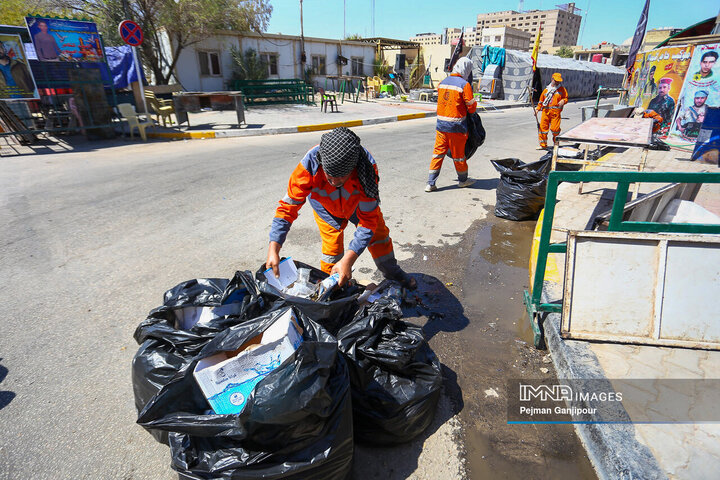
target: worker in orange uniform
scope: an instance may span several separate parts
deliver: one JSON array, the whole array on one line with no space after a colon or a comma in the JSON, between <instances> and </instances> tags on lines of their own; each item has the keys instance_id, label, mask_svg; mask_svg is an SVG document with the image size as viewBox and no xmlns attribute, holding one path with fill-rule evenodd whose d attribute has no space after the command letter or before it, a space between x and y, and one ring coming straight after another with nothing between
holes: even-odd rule
<instances>
[{"instance_id":1,"label":"worker in orange uniform","mask_svg":"<svg viewBox=\"0 0 720 480\"><path fill-rule=\"evenodd\" d=\"M378 172L375 160L361 144L357 134L342 126L322 135L320 144L309 150L290 176L287 194L280 202L272 222L266 267L278 275L279 253L288 233L302 206L308 200L312 208L322 239L321 269L327 273L339 273L339 285L345 285L352 275L351 269L360 254L367 248L370 252L378 269L388 279L398 281L403 287L415 289L418 283L398 266L394 253L393 245L379 205ZM344 230L350 222L357 226L347 251L344 250Z\"/></svg>"},{"instance_id":2,"label":"worker in orange uniform","mask_svg":"<svg viewBox=\"0 0 720 480\"><path fill-rule=\"evenodd\" d=\"M564 106L568 101L568 94L566 89L561 85L562 79L561 74L556 72L552 76L552 82L543 90L536 108L538 112L542 111L540 123L539 137L540 145L539 149L543 149L547 148L548 129L553 135L553 143L556 143L556 139L561 130L561 113Z\"/></svg>"},{"instance_id":3,"label":"worker in orange uniform","mask_svg":"<svg viewBox=\"0 0 720 480\"><path fill-rule=\"evenodd\" d=\"M643 109L642 107L638 107L634 112L635 118L651 118L653 121L652 133L654 137L660 130L664 119L660 114L655 111L651 109Z\"/></svg>"},{"instance_id":4,"label":"worker in orange uniform","mask_svg":"<svg viewBox=\"0 0 720 480\"><path fill-rule=\"evenodd\" d=\"M454 66L451 74L438 85L437 119L436 126L436 138L425 192L432 192L437 190L436 181L439 176L444 157L449 151L454 163L458 178L458 186L462 188L472 185L476 180L468 178L468 167L465 156L465 146L468 136L467 114L476 112L477 104L468 79L472 72L472 61L466 57L458 59Z\"/></svg>"}]
</instances>

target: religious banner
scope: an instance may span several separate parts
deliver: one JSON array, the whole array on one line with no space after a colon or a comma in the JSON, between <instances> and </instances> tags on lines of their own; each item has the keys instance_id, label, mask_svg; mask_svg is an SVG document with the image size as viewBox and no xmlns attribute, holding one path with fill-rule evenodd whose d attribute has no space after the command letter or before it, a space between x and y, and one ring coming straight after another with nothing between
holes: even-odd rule
<instances>
[{"instance_id":1,"label":"religious banner","mask_svg":"<svg viewBox=\"0 0 720 480\"><path fill-rule=\"evenodd\" d=\"M706 116L708 107L720 107L720 64L717 60L720 55L720 42L715 44L696 45L689 68L682 90L678 98L678 107L672 124L670 133L675 141L685 144L691 144L695 142L700 132L702 124Z\"/></svg>"},{"instance_id":2,"label":"religious banner","mask_svg":"<svg viewBox=\"0 0 720 480\"><path fill-rule=\"evenodd\" d=\"M99 35L95 22L54 18L32 17L26 17L27 26L39 61L72 62L103 62L103 53Z\"/></svg>"},{"instance_id":3,"label":"religious banner","mask_svg":"<svg viewBox=\"0 0 720 480\"><path fill-rule=\"evenodd\" d=\"M13 99L38 99L38 92L35 83L21 39L19 35L14 35L0 34L0 99L4 100Z\"/></svg>"},{"instance_id":4,"label":"religious banner","mask_svg":"<svg viewBox=\"0 0 720 480\"><path fill-rule=\"evenodd\" d=\"M630 105L647 109L653 110L664 118L657 136L664 139L669 133L677 103L692 56L694 46L672 46L646 52L642 58L639 55L634 68L638 68L639 62L639 73L636 86L634 73L631 85ZM634 89L635 96L631 95Z\"/></svg>"}]
</instances>

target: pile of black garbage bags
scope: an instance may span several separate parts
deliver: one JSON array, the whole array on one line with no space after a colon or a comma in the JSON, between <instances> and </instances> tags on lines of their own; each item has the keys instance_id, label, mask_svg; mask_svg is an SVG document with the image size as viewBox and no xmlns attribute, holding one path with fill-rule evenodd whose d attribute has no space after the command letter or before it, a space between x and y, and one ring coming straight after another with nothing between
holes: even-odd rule
<instances>
[{"instance_id":1,"label":"pile of black garbage bags","mask_svg":"<svg viewBox=\"0 0 720 480\"><path fill-rule=\"evenodd\" d=\"M360 307L357 299L364 289L358 285L337 290L326 303L286 295L268 284L259 269L254 276L250 271L238 271L232 279L199 279L183 282L165 293L163 305L153 310L138 327L134 336L140 347L133 360L132 378L139 423L159 441L170 446L171 465L181 479L345 479L351 476L355 442L377 446L405 443L424 431L432 422L442 386L441 367L419 327L402 321L402 311L397 299L388 294ZM293 355L259 382L240 414L224 415L214 414L192 374L199 360L218 353L235 351L248 340L258 335L291 308L302 331L303 340ZM199 322L184 330L183 320L204 311ZM313 276L321 280L328 275L311 267Z\"/></svg>"}]
</instances>

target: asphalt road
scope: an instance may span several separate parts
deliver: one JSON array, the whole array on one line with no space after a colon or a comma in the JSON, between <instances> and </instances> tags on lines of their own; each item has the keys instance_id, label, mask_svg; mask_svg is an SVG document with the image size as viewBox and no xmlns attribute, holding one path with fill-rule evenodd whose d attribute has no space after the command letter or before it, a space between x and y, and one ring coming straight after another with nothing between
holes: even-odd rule
<instances>
[{"instance_id":1,"label":"asphalt road","mask_svg":"<svg viewBox=\"0 0 720 480\"><path fill-rule=\"evenodd\" d=\"M68 152L3 157L0 163L0 259L0 285L4 314L0 343L0 478L144 479L173 478L166 449L136 425L129 366L137 347L131 335L149 310L161 304L163 291L182 281L200 277L229 277L237 269L255 270L265 259L268 231L277 200L283 196L290 172L308 149L319 142L322 132L279 136L169 142L133 143L126 141L78 143ZM523 108L483 114L489 140L470 162L470 175L481 180L473 188L457 189L451 159L447 159L438 183L439 192L423 193L434 139L434 118L354 129L379 163L382 207L401 263L412 256L419 237L425 246L448 248L449 255L463 255L451 250L474 221L484 218L495 201L494 180L499 177L488 160L492 158L517 157L529 162L538 158L535 122L529 109ZM282 253L310 263L318 260L320 241L309 207L305 209L292 229ZM572 103L564 110L564 127L580 123L578 106L591 103ZM369 254L360 258L356 277L372 278L375 270Z\"/></svg>"}]
</instances>

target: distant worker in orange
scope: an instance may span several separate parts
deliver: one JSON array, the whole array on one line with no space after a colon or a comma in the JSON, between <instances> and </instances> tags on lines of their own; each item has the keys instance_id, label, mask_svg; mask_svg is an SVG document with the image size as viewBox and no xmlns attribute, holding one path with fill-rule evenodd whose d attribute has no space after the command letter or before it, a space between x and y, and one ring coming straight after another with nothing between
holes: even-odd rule
<instances>
[{"instance_id":1,"label":"distant worker in orange","mask_svg":"<svg viewBox=\"0 0 720 480\"><path fill-rule=\"evenodd\" d=\"M635 118L649 118L653 120L652 134L655 135L660 131L663 121L663 117L652 109L643 109L642 107L638 107L634 112Z\"/></svg>"},{"instance_id":2,"label":"distant worker in orange","mask_svg":"<svg viewBox=\"0 0 720 480\"><path fill-rule=\"evenodd\" d=\"M458 178L458 187L463 188L471 185L476 181L468 177L468 167L465 156L465 145L468 138L468 128L466 116L476 111L477 103L474 97L471 85L468 80L472 72L472 61L466 57L458 59L454 66L451 74L438 85L437 119L436 126L436 138L425 192L432 192L437 190L436 181L439 176L444 158L449 151L454 163Z\"/></svg>"},{"instance_id":3,"label":"distant worker in orange","mask_svg":"<svg viewBox=\"0 0 720 480\"><path fill-rule=\"evenodd\" d=\"M547 148L548 129L553 135L553 143L556 143L556 139L561 130L561 113L564 106L568 101L568 95L567 91L561 84L563 80L561 74L556 72L552 76L552 81L543 91L540 97L536 110L542 113L540 124L539 136L540 146L538 149L543 149Z\"/></svg>"}]
</instances>

